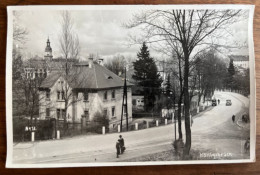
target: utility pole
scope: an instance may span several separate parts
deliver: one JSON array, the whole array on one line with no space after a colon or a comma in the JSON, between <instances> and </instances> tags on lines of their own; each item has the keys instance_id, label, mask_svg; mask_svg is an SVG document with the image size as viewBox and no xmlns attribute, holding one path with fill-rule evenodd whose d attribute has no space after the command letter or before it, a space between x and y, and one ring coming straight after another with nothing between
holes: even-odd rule
<instances>
[{"instance_id":1,"label":"utility pole","mask_svg":"<svg viewBox=\"0 0 260 175\"><path fill-rule=\"evenodd\" d=\"M126 80L127 82L126 75L126 66L125 69L125 76L124 81L123 94L122 109L121 117L120 132L122 132L122 126L124 113L125 111L126 117L126 129L128 132L128 113L127 98L127 85Z\"/></svg>"}]
</instances>

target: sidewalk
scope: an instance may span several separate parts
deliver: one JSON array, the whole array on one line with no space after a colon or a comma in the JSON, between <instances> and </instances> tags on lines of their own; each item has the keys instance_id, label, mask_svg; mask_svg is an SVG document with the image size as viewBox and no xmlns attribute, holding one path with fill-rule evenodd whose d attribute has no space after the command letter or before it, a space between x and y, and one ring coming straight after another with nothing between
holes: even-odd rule
<instances>
[{"instance_id":1,"label":"sidewalk","mask_svg":"<svg viewBox=\"0 0 260 175\"><path fill-rule=\"evenodd\" d=\"M155 140L172 140L174 135L174 124L170 124L163 126L150 128L142 130L128 132L107 134L105 135L101 135L85 136L73 138L69 138L62 140L55 140L41 141L26 143L20 143L14 146L13 157L14 161L33 159L37 158L52 157L72 154L79 153L88 153L98 151L108 150L115 151L115 143L118 138L119 134L123 135L126 143L126 147L130 147L133 145L139 145L143 143L153 142ZM166 134L164 133L173 133L171 134Z\"/></svg>"}]
</instances>

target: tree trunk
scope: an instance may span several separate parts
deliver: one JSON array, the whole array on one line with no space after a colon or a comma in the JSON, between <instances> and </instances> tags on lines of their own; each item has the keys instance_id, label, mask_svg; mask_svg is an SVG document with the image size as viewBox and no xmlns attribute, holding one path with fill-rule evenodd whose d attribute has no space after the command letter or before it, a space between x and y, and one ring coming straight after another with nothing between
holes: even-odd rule
<instances>
[{"instance_id":1,"label":"tree trunk","mask_svg":"<svg viewBox=\"0 0 260 175\"><path fill-rule=\"evenodd\" d=\"M183 136L182 135L181 120L181 110L182 112L181 108L182 96L181 94L179 101L178 102L178 125L179 139L182 139Z\"/></svg>"},{"instance_id":2,"label":"tree trunk","mask_svg":"<svg viewBox=\"0 0 260 175\"><path fill-rule=\"evenodd\" d=\"M184 158L186 159L188 158L191 146L191 136L190 119L190 107L189 94L189 90L188 85L189 85L188 81L189 77L189 58L188 51L186 50L184 50L185 63L184 68L184 102L185 118L185 122L186 140L184 150Z\"/></svg>"}]
</instances>

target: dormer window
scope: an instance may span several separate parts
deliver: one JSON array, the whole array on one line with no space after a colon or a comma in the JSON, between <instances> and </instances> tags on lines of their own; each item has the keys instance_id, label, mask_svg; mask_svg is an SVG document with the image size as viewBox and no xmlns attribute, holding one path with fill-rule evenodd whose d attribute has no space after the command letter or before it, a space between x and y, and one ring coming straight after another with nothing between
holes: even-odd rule
<instances>
[{"instance_id":1,"label":"dormer window","mask_svg":"<svg viewBox=\"0 0 260 175\"><path fill-rule=\"evenodd\" d=\"M105 74L106 79L113 79L113 77L109 75Z\"/></svg>"}]
</instances>

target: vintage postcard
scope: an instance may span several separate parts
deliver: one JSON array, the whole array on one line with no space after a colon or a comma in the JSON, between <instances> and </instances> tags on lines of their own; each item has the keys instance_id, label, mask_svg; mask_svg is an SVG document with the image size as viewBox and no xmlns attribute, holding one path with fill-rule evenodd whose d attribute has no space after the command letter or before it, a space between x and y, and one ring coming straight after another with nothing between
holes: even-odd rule
<instances>
[{"instance_id":1,"label":"vintage postcard","mask_svg":"<svg viewBox=\"0 0 260 175\"><path fill-rule=\"evenodd\" d=\"M7 160L6 167L11 168L73 167L94 166L157 165L182 164L242 163L255 161L255 65L253 38L253 23L254 5L137 5L101 6L8 6L8 25L6 71Z\"/></svg>"}]
</instances>

